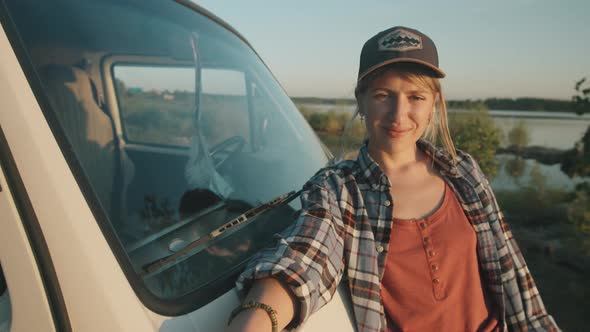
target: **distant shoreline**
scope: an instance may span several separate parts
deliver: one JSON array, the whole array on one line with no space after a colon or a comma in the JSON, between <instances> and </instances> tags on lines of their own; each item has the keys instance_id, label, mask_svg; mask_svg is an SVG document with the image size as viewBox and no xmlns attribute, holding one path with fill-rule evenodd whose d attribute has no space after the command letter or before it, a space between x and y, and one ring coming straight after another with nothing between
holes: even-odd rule
<instances>
[{"instance_id":1,"label":"distant shoreline","mask_svg":"<svg viewBox=\"0 0 590 332\"><path fill-rule=\"evenodd\" d=\"M575 114L573 104L571 100L532 98L523 97L514 99L508 98L492 98L473 100L469 99L465 100L447 100L448 109L480 109L482 108L496 111L519 112L543 112L560 113ZM355 99L343 98L298 97L291 97L292 101L297 104L313 104L338 107L353 106L356 104Z\"/></svg>"},{"instance_id":2,"label":"distant shoreline","mask_svg":"<svg viewBox=\"0 0 590 332\"><path fill-rule=\"evenodd\" d=\"M526 111L520 110L501 110L491 109L487 112L494 118L515 118L547 120L562 120L585 121L590 121L590 114L578 115L572 112L556 111L546 111L530 110ZM296 103L297 107L301 110L313 112L332 112L339 113L344 112L352 114L356 105L354 104L345 105L341 104L330 104L308 103ZM467 109L449 108L449 113L464 113L477 112L477 110L471 109Z\"/></svg>"}]
</instances>

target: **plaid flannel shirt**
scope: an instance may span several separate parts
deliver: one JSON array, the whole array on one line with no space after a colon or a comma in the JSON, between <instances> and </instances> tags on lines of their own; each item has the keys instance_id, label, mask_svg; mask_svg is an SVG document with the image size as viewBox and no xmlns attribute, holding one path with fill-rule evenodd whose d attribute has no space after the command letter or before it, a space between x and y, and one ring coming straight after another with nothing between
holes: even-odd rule
<instances>
[{"instance_id":1,"label":"plaid flannel shirt","mask_svg":"<svg viewBox=\"0 0 590 332\"><path fill-rule=\"evenodd\" d=\"M386 319L380 292L394 212L389 181L378 165L368 154L366 144L362 144L356 161L343 161L321 170L305 184L301 197L302 208L296 221L281 234L275 247L266 249L255 255L237 281L238 290L242 290L251 280L273 276L288 285L298 300L299 311L293 325L302 324L309 316L330 301L342 278L348 281L358 331L386 331ZM553 318L548 315L526 263L500 210L488 181L475 161L469 154L459 151L456 164L451 163L451 158L425 140L419 140L417 146L433 159L436 168L455 193L476 233L477 241L477 254L483 279L496 305L500 325L504 331L560 331Z\"/></svg>"}]
</instances>

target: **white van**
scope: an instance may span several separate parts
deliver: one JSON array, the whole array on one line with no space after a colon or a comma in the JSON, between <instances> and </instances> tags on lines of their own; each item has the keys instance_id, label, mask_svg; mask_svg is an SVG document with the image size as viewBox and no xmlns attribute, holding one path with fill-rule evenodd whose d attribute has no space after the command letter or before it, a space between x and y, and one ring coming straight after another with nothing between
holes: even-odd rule
<instances>
[{"instance_id":1,"label":"white van","mask_svg":"<svg viewBox=\"0 0 590 332\"><path fill-rule=\"evenodd\" d=\"M208 11L188 1L144 0L1 0L0 13L0 331L222 331L230 312L240 301L233 282L250 257L263 246L272 245L274 235L291 223L300 203L294 194L313 173L330 161L328 153L259 57L242 36ZM334 300L304 326L305 331L350 331L354 329L346 298L346 289L341 288Z\"/></svg>"}]
</instances>

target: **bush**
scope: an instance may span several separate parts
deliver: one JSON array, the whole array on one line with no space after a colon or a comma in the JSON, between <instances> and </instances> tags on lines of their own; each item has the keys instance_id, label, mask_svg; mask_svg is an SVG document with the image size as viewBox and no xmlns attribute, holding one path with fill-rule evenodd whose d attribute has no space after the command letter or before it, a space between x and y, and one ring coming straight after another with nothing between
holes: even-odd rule
<instances>
[{"instance_id":1,"label":"bush","mask_svg":"<svg viewBox=\"0 0 590 332\"><path fill-rule=\"evenodd\" d=\"M576 95L572 96L572 100L574 104L574 109L577 115L581 115L585 113L590 113L590 87L582 88L582 87L586 82L586 78L583 78L575 84Z\"/></svg>"},{"instance_id":2,"label":"bush","mask_svg":"<svg viewBox=\"0 0 590 332\"><path fill-rule=\"evenodd\" d=\"M510 176L514 178L517 183L519 178L524 175L524 171L526 166L525 160L519 156L515 156L515 157L507 161L504 166L506 170L506 171Z\"/></svg>"},{"instance_id":3,"label":"bush","mask_svg":"<svg viewBox=\"0 0 590 332\"><path fill-rule=\"evenodd\" d=\"M509 131L508 136L508 140L509 144L517 149L517 150L522 151L528 144L530 140L530 134L528 128L522 119Z\"/></svg>"},{"instance_id":4,"label":"bush","mask_svg":"<svg viewBox=\"0 0 590 332\"><path fill-rule=\"evenodd\" d=\"M484 173L489 176L495 176L498 164L495 157L496 150L500 143L501 132L495 125L484 106L477 104L475 110L468 113L450 113L449 118L451 134L456 147L472 155L478 162ZM351 114L344 112L337 112L333 111L323 112L318 112L299 106L301 112L314 130L318 133L326 145L337 155L344 155L357 148L365 137L365 127L357 118L349 124ZM345 128L348 123L349 128Z\"/></svg>"},{"instance_id":5,"label":"bush","mask_svg":"<svg viewBox=\"0 0 590 332\"><path fill-rule=\"evenodd\" d=\"M565 152L561 164L561 170L570 177L579 176L590 176L590 125L586 131L583 137L577 142L573 148Z\"/></svg>"},{"instance_id":6,"label":"bush","mask_svg":"<svg viewBox=\"0 0 590 332\"><path fill-rule=\"evenodd\" d=\"M488 176L492 177L496 175L498 164L495 155L501 140L501 132L495 125L493 120L486 110L477 110L479 111L461 112L453 112L449 113L449 125L452 138L456 148L464 151L472 155L478 162L483 172Z\"/></svg>"}]
</instances>

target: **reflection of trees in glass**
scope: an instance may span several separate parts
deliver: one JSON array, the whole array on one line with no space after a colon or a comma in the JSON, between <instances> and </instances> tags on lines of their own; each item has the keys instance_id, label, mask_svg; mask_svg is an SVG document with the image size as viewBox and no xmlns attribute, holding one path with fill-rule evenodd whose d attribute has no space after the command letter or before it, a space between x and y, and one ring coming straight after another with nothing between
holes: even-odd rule
<instances>
[{"instance_id":1,"label":"reflection of trees in glass","mask_svg":"<svg viewBox=\"0 0 590 332\"><path fill-rule=\"evenodd\" d=\"M506 172L518 182L518 178L522 177L524 173L524 171L526 167L526 163L524 159L518 156L515 156L515 157L507 161L506 162L504 167L505 167Z\"/></svg>"},{"instance_id":2,"label":"reflection of trees in glass","mask_svg":"<svg viewBox=\"0 0 590 332\"><path fill-rule=\"evenodd\" d=\"M524 121L520 120L508 133L508 141L509 145L516 149L516 150L521 151L527 146L530 140L530 135L529 130Z\"/></svg>"}]
</instances>

